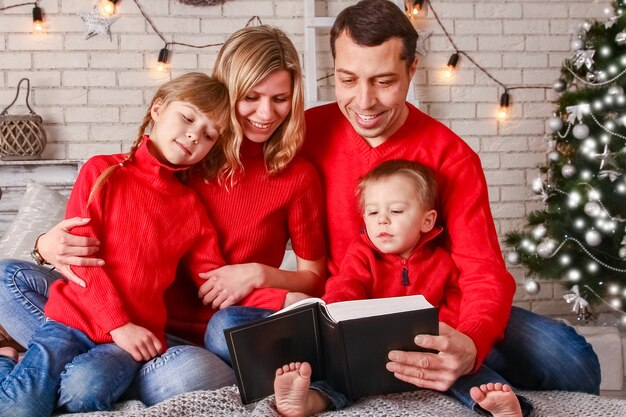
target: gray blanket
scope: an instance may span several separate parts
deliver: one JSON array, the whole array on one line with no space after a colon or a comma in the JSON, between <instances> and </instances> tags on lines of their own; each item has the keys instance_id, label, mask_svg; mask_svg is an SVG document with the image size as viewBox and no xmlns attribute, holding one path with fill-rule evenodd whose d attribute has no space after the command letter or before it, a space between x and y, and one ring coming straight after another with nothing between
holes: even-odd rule
<instances>
[{"instance_id":1,"label":"gray blanket","mask_svg":"<svg viewBox=\"0 0 626 417\"><path fill-rule=\"evenodd\" d=\"M115 411L65 415L69 417L182 417L208 417L229 416L271 417L278 416L272 397L247 406L241 404L236 386L232 386L213 391L200 391L183 394L147 408L137 401L131 401L120 404ZM380 416L397 417L474 417L478 415L462 406L454 400L437 392L424 390L416 392L366 398L358 401L350 407L342 411L326 412L319 415L327 417L342 416L376 417ZM535 391L522 393L535 405L536 410L535 417L626 417L626 400L611 399L587 394L562 392Z\"/></svg>"}]
</instances>

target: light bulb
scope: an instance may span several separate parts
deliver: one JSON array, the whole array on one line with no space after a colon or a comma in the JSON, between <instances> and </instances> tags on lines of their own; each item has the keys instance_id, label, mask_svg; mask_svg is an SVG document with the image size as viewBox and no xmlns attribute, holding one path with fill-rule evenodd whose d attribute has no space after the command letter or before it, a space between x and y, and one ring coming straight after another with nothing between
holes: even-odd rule
<instances>
[{"instance_id":1,"label":"light bulb","mask_svg":"<svg viewBox=\"0 0 626 417\"><path fill-rule=\"evenodd\" d=\"M33 21L33 30L36 32L43 32L45 27L43 17L43 13L41 8L37 6L35 6L32 11Z\"/></svg>"},{"instance_id":2,"label":"light bulb","mask_svg":"<svg viewBox=\"0 0 626 417\"><path fill-rule=\"evenodd\" d=\"M498 111L497 116L500 121L505 121L508 116L508 114L510 98L509 94L505 91L501 96L500 101L500 105Z\"/></svg>"},{"instance_id":3,"label":"light bulb","mask_svg":"<svg viewBox=\"0 0 626 417\"><path fill-rule=\"evenodd\" d=\"M107 16L107 17L112 15L115 14L117 0L113 1L114 0L105 0L100 3L100 12L103 16Z\"/></svg>"}]
</instances>

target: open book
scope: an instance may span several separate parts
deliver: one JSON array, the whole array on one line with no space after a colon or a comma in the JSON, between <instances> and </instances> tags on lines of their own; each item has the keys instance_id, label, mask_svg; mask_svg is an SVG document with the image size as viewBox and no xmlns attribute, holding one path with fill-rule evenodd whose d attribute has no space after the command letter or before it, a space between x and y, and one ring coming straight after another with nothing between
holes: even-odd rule
<instances>
[{"instance_id":1,"label":"open book","mask_svg":"<svg viewBox=\"0 0 626 417\"><path fill-rule=\"evenodd\" d=\"M326 380L335 388L351 398L412 390L417 387L397 379L386 369L387 355L390 350L422 351L413 341L416 334L438 334L438 311L421 295L340 302L326 305L321 299L312 298L300 301L262 320L225 330L225 335L243 404L257 401L273 393L273 383L276 369L290 362L309 362L313 370L312 380Z\"/></svg>"}]
</instances>

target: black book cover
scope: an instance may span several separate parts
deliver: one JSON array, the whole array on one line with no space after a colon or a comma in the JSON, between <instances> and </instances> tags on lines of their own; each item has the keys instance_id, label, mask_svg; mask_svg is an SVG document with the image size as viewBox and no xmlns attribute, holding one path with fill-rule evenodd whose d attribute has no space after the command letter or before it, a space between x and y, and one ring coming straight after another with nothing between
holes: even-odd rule
<instances>
[{"instance_id":1,"label":"black book cover","mask_svg":"<svg viewBox=\"0 0 626 417\"><path fill-rule=\"evenodd\" d=\"M224 330L242 401L245 405L273 394L273 383L276 369L291 362L310 362L313 372L312 381L325 379L336 389L350 398L413 390L417 387L397 379L386 368L388 352L393 349L411 351L419 350L413 341L416 334L438 334L438 312L434 307L375 316L357 318L336 322L330 318L325 305L317 302L278 313L263 320Z\"/></svg>"}]
</instances>

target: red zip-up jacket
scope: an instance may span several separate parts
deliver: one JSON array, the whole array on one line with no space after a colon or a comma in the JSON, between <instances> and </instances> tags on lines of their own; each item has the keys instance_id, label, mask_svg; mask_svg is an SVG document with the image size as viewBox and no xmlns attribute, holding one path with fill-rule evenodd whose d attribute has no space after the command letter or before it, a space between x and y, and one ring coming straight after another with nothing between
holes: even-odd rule
<instances>
[{"instance_id":1,"label":"red zip-up jacket","mask_svg":"<svg viewBox=\"0 0 626 417\"><path fill-rule=\"evenodd\" d=\"M461 293L458 285L459 271L448 253L436 244L435 238L441 234L441 228L436 228L423 235L409 257L405 259L393 254L384 254L377 249L364 231L350 246L342 262L339 275L334 276L327 281L325 294L322 298L328 303L351 300L379 298L413 295L422 295L434 306L439 308L439 320L457 328Z\"/></svg>"}]
</instances>

